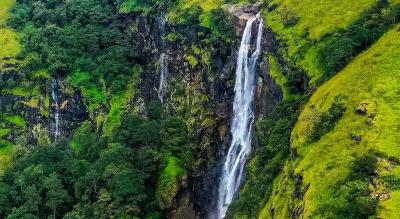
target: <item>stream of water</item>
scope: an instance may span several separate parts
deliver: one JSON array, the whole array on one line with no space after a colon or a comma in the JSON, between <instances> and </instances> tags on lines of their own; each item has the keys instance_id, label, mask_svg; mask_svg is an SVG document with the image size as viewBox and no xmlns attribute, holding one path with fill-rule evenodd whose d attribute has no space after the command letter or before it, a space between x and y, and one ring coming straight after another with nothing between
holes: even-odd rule
<instances>
[{"instance_id":1,"label":"stream of water","mask_svg":"<svg viewBox=\"0 0 400 219\"><path fill-rule=\"evenodd\" d=\"M160 67L160 76L158 92L158 96L161 102L163 102L163 99L166 92L166 83L168 74L168 70L167 55L165 52L166 42L164 38L165 36L165 25L167 20L167 16L163 14L160 18L159 23L159 28L161 40L161 51L159 59Z\"/></svg>"},{"instance_id":2,"label":"stream of water","mask_svg":"<svg viewBox=\"0 0 400 219\"><path fill-rule=\"evenodd\" d=\"M54 115L54 124L53 131L52 136L53 134L55 141L59 137L61 133L60 128L60 113L58 100L57 93L57 83L56 79L53 79L51 85L51 95L53 103L55 108Z\"/></svg>"},{"instance_id":3,"label":"stream of water","mask_svg":"<svg viewBox=\"0 0 400 219\"><path fill-rule=\"evenodd\" d=\"M251 151L251 133L254 120L254 114L252 108L255 90L256 68L257 61L261 53L261 41L263 33L263 20L258 15L248 20L243 34L237 60L235 87L235 96L233 106L233 115L231 127L232 141L222 169L218 193L217 219L224 218L228 207L235 197L243 180L243 172L246 162ZM251 54L253 25L258 23L256 42L256 50Z\"/></svg>"}]
</instances>

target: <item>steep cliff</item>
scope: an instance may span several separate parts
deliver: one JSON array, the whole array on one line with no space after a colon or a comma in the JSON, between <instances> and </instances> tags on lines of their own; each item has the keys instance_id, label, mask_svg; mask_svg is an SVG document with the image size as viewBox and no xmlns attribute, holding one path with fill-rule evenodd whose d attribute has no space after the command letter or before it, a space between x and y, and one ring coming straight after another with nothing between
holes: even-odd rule
<instances>
[{"instance_id":1,"label":"steep cliff","mask_svg":"<svg viewBox=\"0 0 400 219\"><path fill-rule=\"evenodd\" d=\"M397 218L399 202L399 139L397 122L399 118L399 34L400 4L399 0L361 1L332 0L319 2L283 0L260 1L210 0L136 0L102 1L88 0L20 1L0 0L0 133L0 217L110 218L210 218L216 212L223 167L233 137L231 131L237 62L240 43L247 22L257 16L265 22L262 29L261 52L255 68L255 95L251 105L254 120L248 130L252 134L250 155L244 160L245 169L239 192L235 194L226 214L226 218L364 218L368 217ZM256 49L257 28L254 24L248 49L252 54Z\"/></svg>"}]
</instances>

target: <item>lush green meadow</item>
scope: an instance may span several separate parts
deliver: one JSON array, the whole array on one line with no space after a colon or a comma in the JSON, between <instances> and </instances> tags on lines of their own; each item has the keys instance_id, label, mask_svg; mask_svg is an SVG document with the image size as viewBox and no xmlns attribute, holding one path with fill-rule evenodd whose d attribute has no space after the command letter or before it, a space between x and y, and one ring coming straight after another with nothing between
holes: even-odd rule
<instances>
[{"instance_id":1,"label":"lush green meadow","mask_svg":"<svg viewBox=\"0 0 400 219\"><path fill-rule=\"evenodd\" d=\"M400 100L398 85L400 81L400 71L399 67L400 53L399 49L400 43L400 26L395 26L374 45L369 49L355 58L347 67L319 88L304 107L292 134L292 144L298 153L298 159L287 163L289 169L293 168L294 173L284 172L285 177L276 178L276 194L272 197L260 218L268 217L268 209L272 207L282 215L288 215L284 197L291 198L283 191L293 192L293 187L287 178L292 174L296 175L300 174L303 178L303 185L310 185L304 195L304 217L318 216L327 217L329 212L323 212L322 207L338 200L334 198L340 185L348 181L348 177L352 174L352 166L357 158L369 153L378 153L377 179L369 185L368 191L372 193L390 193L391 197L380 202L377 210L378 214L383 216L392 215L388 218L398 217L398 188L391 190L390 183L384 181L385 176L390 176L399 179L400 175L396 171L398 163L387 161L387 158L400 159L398 123L400 112L399 104ZM339 95L344 95L346 110L333 129L316 141L311 139L315 124L321 119L321 114L329 109L334 99ZM355 111L362 103L367 103L367 114L361 115ZM394 170L388 171L388 166L394 166ZM356 140L353 136L360 136L361 140Z\"/></svg>"}]
</instances>

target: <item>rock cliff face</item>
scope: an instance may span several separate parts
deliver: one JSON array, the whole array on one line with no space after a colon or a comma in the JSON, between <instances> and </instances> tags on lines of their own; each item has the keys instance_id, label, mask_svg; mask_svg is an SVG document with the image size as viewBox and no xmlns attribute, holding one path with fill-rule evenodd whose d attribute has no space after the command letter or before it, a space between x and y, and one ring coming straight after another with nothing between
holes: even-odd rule
<instances>
[{"instance_id":1,"label":"rock cliff face","mask_svg":"<svg viewBox=\"0 0 400 219\"><path fill-rule=\"evenodd\" d=\"M205 218L215 205L220 167L222 163L223 155L228 148L231 137L229 131L234 93L234 85L236 61L240 38L247 20L257 14L261 5L247 6L241 8L227 7L227 10L232 16L237 34L237 43L227 46L222 44L220 48L212 48L219 51L214 53L213 60L216 74L210 77L208 68L201 63L193 67L185 57L185 48L189 46L184 41L168 42L165 49L168 65L168 72L167 91L164 104L170 113L182 113L182 104L189 111L193 108L200 97L204 97L207 101L200 103L205 106L210 110L206 113L210 124L203 126L204 119L199 115L195 115L195 122L191 124L193 130L192 133L198 154L196 159L204 161L201 165L195 167L185 183L181 184L180 191L176 197L175 203L169 214L173 218ZM146 41L145 46L149 55L142 79L141 92L145 101L157 98L157 89L159 82L157 64L157 59L160 52L160 37L158 31L148 29L157 29L157 21L141 21L140 28L144 34L142 40ZM256 118L265 116L272 112L277 103L283 99L282 90L274 81L268 73L269 69L267 60L262 58L257 73L257 89L254 105ZM276 53L277 45L274 34L268 28L264 29L263 48L263 53ZM193 27L171 26L167 25L167 31L184 32L189 36L194 34L193 29L202 27ZM208 151L202 151L205 145L212 145ZM252 144L257 148L256 135ZM155 40L151 43L147 43L149 39Z\"/></svg>"},{"instance_id":2,"label":"rock cliff face","mask_svg":"<svg viewBox=\"0 0 400 219\"><path fill-rule=\"evenodd\" d=\"M30 90L24 91L13 90L13 88L4 89L0 95L0 109L6 114L22 116L25 120L26 126L28 130L28 141L34 141L38 140L40 133L50 136L54 139L54 134L52 134L54 128L56 105L50 97L51 95L51 85L45 80L40 88L45 90L46 95L40 95L33 98L30 96L34 91ZM60 123L60 129L64 137L68 138L79 125L88 118L88 114L86 106L80 93L75 92L71 90L63 79L60 79L57 83L57 90L58 102L57 106L59 111ZM4 88L9 87L13 87L12 83L24 83L25 73L17 69L6 72L1 72L0 81Z\"/></svg>"},{"instance_id":3,"label":"rock cliff face","mask_svg":"<svg viewBox=\"0 0 400 219\"><path fill-rule=\"evenodd\" d=\"M208 49L212 50L212 71L207 64L200 62L195 65L188 60L186 51L189 46L189 42L184 40L168 41L164 49L169 72L164 105L169 114L178 114L183 116L187 121L194 144L194 156L198 163L184 179L180 180L179 191L176 195L174 202L166 211L171 218L205 218L215 205L220 167L222 163L223 156L228 148L231 137L229 131L234 93L235 68L240 39L247 20L257 14L260 9L261 5L257 4L249 6L239 7L227 6L226 11L231 14L237 37L237 42L230 45L220 44ZM20 103L25 101L24 97L7 93L0 93L0 108L18 109L25 117L33 140L37 140L41 131L45 130L50 133L54 131L56 111L58 110L62 135L68 138L81 123L89 118L88 108L81 94L71 88L65 78L59 77L56 82L57 96L57 103L50 97L52 89L48 79L45 86L47 96L40 97L38 103L34 106L28 106ZM126 16L126 24L138 31L125 33L127 38L138 45L141 49L137 57L141 57L140 63L145 63L138 92L131 100L131 105L136 105L142 102L148 102L157 98L157 89L159 85L159 58L162 38L157 20L136 15ZM254 106L256 117L262 117L268 115L282 98L282 91L268 73L269 68L267 60L262 58L257 71L257 85ZM174 32L185 33L185 37L190 38L203 28L199 26L172 26L167 23L166 32ZM263 52L275 53L277 48L273 33L267 27L264 31L263 44ZM12 80L18 81L22 73L16 73L0 74L2 83L7 83ZM107 107L101 107L100 111L107 111ZM254 139L253 143L256 148L258 143ZM48 115L44 115L43 111L49 111Z\"/></svg>"}]
</instances>

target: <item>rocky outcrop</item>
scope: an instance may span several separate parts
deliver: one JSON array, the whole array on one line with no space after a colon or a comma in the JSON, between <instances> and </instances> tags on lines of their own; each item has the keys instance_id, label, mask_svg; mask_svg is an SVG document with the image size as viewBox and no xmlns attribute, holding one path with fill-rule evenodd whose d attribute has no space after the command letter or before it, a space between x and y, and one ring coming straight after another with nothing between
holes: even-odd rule
<instances>
[{"instance_id":1,"label":"rocky outcrop","mask_svg":"<svg viewBox=\"0 0 400 219\"><path fill-rule=\"evenodd\" d=\"M72 133L81 123L89 118L89 114L83 98L80 92L76 91L71 91L71 88L69 88L67 83L61 79L57 79L57 90L58 102L56 105L52 99L50 106L50 118L49 130L51 133L54 126L56 107L58 107L59 115L60 127L61 136L69 137ZM50 133L50 137L51 135L54 139L54 135Z\"/></svg>"},{"instance_id":2,"label":"rocky outcrop","mask_svg":"<svg viewBox=\"0 0 400 219\"><path fill-rule=\"evenodd\" d=\"M234 24L236 29L236 32L237 36L240 36L244 29L247 21L254 16L259 13L263 5L262 1L254 4L238 5L233 5L227 4L229 5L224 5L224 9L231 15L232 15Z\"/></svg>"},{"instance_id":3,"label":"rocky outcrop","mask_svg":"<svg viewBox=\"0 0 400 219\"><path fill-rule=\"evenodd\" d=\"M212 71L200 60L196 65L192 65L187 59L188 49L193 45L183 39L169 41L163 50L166 54L166 60L168 64L168 72L167 91L164 97L164 105L171 114L185 116L187 121L194 121L189 124L192 131L194 155L199 164L191 171L186 184L180 187L172 206L168 209L167 215L172 218L205 218L215 205L218 185L219 172L221 168L223 155L228 147L231 138L229 130L232 111L232 103L234 94L235 69L240 37L248 19L256 15L260 10L262 3L238 7L229 5L225 7L226 11L231 14L237 35L237 43L230 45L219 44L217 48L211 48L212 55ZM133 42L141 42L142 54L137 57L142 57L141 63L145 63L140 85L140 93L134 98L141 98L146 102L157 99L157 89L159 85L158 59L161 51L160 33L158 29L158 24L156 20L140 17L131 18L130 24L141 34L131 34ZM267 60L260 58L261 63L257 72L258 77L257 92L254 103L256 117L265 116L271 112L276 105L282 98L282 91L269 75ZM166 28L167 33L172 32L177 33L192 40L196 38L198 31L209 31L199 26L174 26L167 23ZM263 42L263 52L276 52L276 45L273 33L265 28Z\"/></svg>"}]
</instances>

